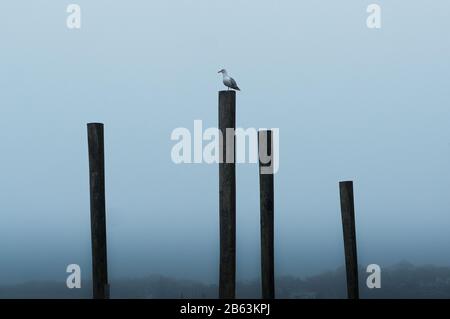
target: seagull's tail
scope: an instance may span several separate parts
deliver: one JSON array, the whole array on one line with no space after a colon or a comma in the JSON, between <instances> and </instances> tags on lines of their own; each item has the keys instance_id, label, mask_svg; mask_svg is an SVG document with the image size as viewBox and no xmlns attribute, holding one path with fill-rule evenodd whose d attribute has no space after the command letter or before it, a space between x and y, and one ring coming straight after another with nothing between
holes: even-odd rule
<instances>
[{"instance_id":1,"label":"seagull's tail","mask_svg":"<svg viewBox=\"0 0 450 319\"><path fill-rule=\"evenodd\" d=\"M241 91L239 87L236 86L236 90Z\"/></svg>"}]
</instances>

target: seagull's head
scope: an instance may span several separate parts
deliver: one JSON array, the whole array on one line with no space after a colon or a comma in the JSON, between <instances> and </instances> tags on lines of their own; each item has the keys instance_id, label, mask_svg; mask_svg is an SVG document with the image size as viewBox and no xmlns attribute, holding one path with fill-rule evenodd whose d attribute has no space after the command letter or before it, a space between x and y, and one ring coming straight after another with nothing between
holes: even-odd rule
<instances>
[{"instance_id":1,"label":"seagull's head","mask_svg":"<svg viewBox=\"0 0 450 319\"><path fill-rule=\"evenodd\" d=\"M222 70L218 71L218 73L227 74L227 71L224 69L220 69Z\"/></svg>"}]
</instances>

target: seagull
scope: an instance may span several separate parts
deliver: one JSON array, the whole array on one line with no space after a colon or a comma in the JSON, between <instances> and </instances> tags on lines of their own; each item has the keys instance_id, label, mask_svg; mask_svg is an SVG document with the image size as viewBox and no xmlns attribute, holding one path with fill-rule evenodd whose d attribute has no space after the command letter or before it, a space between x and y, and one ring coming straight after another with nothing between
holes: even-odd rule
<instances>
[{"instance_id":1,"label":"seagull","mask_svg":"<svg viewBox=\"0 0 450 319\"><path fill-rule=\"evenodd\" d=\"M228 87L228 91L230 88L233 89L240 91L239 87L238 87L236 82L233 78L228 75L226 70L225 69L221 69L218 73L222 73L223 77L223 84Z\"/></svg>"}]
</instances>

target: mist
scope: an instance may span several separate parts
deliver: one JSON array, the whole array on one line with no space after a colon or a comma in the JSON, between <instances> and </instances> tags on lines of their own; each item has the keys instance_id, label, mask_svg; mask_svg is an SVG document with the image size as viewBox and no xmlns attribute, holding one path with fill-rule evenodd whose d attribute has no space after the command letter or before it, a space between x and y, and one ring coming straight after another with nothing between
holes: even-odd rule
<instances>
[{"instance_id":1,"label":"mist","mask_svg":"<svg viewBox=\"0 0 450 319\"><path fill-rule=\"evenodd\" d=\"M41 280L66 281L66 265L74 263L81 265L83 281L91 279L91 262L88 164L86 122L105 123L105 147L108 261L110 278L135 278L155 274L215 284L218 279L219 242L218 213L218 164L173 164L171 132L180 126L193 130L194 120L201 119L204 127L217 127L217 91L224 89L218 70L226 67L242 89L237 95L237 126L244 128L280 128L280 164L275 179L275 269L277 276L310 276L344 265L338 181L354 180L359 265L378 264L383 268L404 260L417 264L449 265L450 193L450 94L448 88L450 44L448 39L450 3L444 0L383 2L383 27L376 31L366 28L367 7L372 1L209 1L95 1L77 0L82 9L82 28L70 31L65 25L67 3L45 0L34 3L18 0L0 4L0 268L0 284L12 284ZM260 274L258 164L238 164L237 173L237 280L257 279Z\"/></svg>"}]
</instances>

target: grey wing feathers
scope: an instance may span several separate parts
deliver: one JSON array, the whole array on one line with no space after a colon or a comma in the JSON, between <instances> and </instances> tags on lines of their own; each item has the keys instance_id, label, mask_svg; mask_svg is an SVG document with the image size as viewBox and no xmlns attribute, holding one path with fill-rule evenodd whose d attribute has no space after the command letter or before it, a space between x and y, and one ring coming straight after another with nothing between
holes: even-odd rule
<instances>
[{"instance_id":1,"label":"grey wing feathers","mask_svg":"<svg viewBox=\"0 0 450 319\"><path fill-rule=\"evenodd\" d=\"M237 85L236 81L232 78L230 78L231 84L231 86L233 89L240 90L238 86Z\"/></svg>"}]
</instances>

